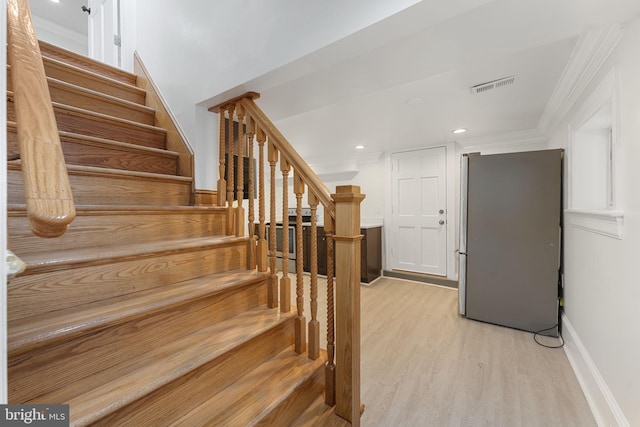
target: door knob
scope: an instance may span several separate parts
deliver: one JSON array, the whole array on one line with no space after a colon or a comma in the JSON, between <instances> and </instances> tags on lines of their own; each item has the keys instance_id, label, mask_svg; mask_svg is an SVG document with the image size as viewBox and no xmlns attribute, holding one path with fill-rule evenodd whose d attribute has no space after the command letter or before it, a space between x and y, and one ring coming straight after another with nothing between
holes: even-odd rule
<instances>
[{"instance_id":1,"label":"door knob","mask_svg":"<svg viewBox=\"0 0 640 427\"><path fill-rule=\"evenodd\" d=\"M439 220L439 224L442 225L446 222L443 220Z\"/></svg>"},{"instance_id":2,"label":"door knob","mask_svg":"<svg viewBox=\"0 0 640 427\"><path fill-rule=\"evenodd\" d=\"M439 214L444 214L444 210L442 209L440 209L439 212Z\"/></svg>"}]
</instances>

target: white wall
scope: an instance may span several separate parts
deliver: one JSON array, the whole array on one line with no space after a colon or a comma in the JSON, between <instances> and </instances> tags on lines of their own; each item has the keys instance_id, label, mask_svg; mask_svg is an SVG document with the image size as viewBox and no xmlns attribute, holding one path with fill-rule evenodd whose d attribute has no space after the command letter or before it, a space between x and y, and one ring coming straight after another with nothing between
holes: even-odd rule
<instances>
[{"instance_id":1,"label":"white wall","mask_svg":"<svg viewBox=\"0 0 640 427\"><path fill-rule=\"evenodd\" d=\"M49 43L77 53L86 56L88 55L88 38L87 34L81 34L59 25L44 18L39 16L33 15L33 22L38 38L39 39Z\"/></svg>"},{"instance_id":2,"label":"white wall","mask_svg":"<svg viewBox=\"0 0 640 427\"><path fill-rule=\"evenodd\" d=\"M202 157L211 158L211 151L205 147L213 143L210 133L198 129L209 126L200 121L215 121L215 115L205 115L197 104L273 70L380 20L417 2L417 0L400 0L392 2L381 0L331 0L319 2L302 2L294 0L244 1L213 2L203 1L178 2L170 0L136 0L137 50L150 73L179 122L197 157L201 151L205 153ZM199 188L215 188L215 182L198 168L195 185Z\"/></svg>"},{"instance_id":3,"label":"white wall","mask_svg":"<svg viewBox=\"0 0 640 427\"><path fill-rule=\"evenodd\" d=\"M638 326L640 319L640 281L637 266L640 256L640 193L637 188L640 181L640 97L640 21L636 20L626 26L623 38L608 61L564 121L552 133L551 146L569 148L569 126L585 101L603 79L614 69L617 80L617 100L618 127L617 153L619 208L625 213L621 240L576 227L579 214L565 213L565 292L564 301L567 324L565 334L569 334L566 350L600 425L640 425L640 334Z\"/></svg>"}]
</instances>

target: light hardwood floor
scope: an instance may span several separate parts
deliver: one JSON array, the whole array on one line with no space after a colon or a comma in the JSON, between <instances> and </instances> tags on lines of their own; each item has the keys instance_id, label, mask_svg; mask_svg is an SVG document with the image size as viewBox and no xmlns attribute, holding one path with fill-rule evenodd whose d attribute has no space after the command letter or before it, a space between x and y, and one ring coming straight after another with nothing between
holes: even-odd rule
<instances>
[{"instance_id":1,"label":"light hardwood floor","mask_svg":"<svg viewBox=\"0 0 640 427\"><path fill-rule=\"evenodd\" d=\"M536 426L588 427L596 424L563 350L546 348L534 343L533 334L465 319L457 314L457 290L420 283L383 277L368 286L361 286L362 309L362 400L366 407L362 420L362 426L488 426L495 427ZM319 317L323 330L321 346L326 349L326 280L319 279ZM305 302L308 310L309 276L305 276ZM292 288L295 295L295 275L292 275ZM555 344L557 340L546 338L548 344Z\"/></svg>"}]
</instances>

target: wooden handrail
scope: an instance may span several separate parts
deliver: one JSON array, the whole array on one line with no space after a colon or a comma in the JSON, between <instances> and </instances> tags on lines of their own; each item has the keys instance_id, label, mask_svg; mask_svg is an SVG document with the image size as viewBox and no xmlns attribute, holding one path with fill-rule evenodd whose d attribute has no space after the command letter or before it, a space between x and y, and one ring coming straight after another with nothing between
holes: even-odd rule
<instances>
[{"instance_id":1,"label":"wooden handrail","mask_svg":"<svg viewBox=\"0 0 640 427\"><path fill-rule=\"evenodd\" d=\"M16 118L27 211L34 234L44 237L56 237L62 235L75 217L75 208L67 171L64 159L37 37L34 30L28 0L9 0L7 5L8 53L7 58L12 70L11 74Z\"/></svg>"},{"instance_id":2,"label":"wooden handrail","mask_svg":"<svg viewBox=\"0 0 640 427\"><path fill-rule=\"evenodd\" d=\"M335 204L332 198L331 193L325 184L319 178L297 152L272 122L256 104L252 98L243 97L239 101L245 109L245 110L259 125L261 129L265 132L284 158L286 158L289 163L292 167L300 176L311 192L313 192L320 202L325 208L325 212L329 213L332 217L335 217Z\"/></svg>"},{"instance_id":3,"label":"wooden handrail","mask_svg":"<svg viewBox=\"0 0 640 427\"><path fill-rule=\"evenodd\" d=\"M237 224L244 224L245 220L242 205L242 167L239 159L235 180L233 166L226 170L225 164L232 165L228 160L236 151L242 159L245 145L249 147L250 166L253 161L253 137L259 142L260 173L259 184L259 225L254 224L253 186L254 172L248 174L250 200L248 209L249 253L256 252L257 265L265 269L268 255L270 272L268 291L268 302L270 307L280 306L281 313L291 311L291 279L289 275L289 262L295 262L296 304L297 315L294 324L294 349L314 360L320 357L320 326L317 316L318 301L317 294L318 258L317 243L317 210L319 203L324 206L325 230L327 234L327 359L325 366L325 403L335 407L336 414L347 420L354 426L359 426L361 410L360 399L360 259L360 204L364 198L358 186L338 186L334 195L330 191L254 101L260 94L250 92L208 109L220 115L219 167L220 171L219 191L224 192L226 183L228 216ZM293 169L293 193L296 200L294 246L295 260L289 260L289 176ZM266 195L264 191L265 143L268 148L268 160L270 172L270 214L268 254L265 238L266 217L263 212ZM307 193L310 217L304 220L310 223L311 247L307 254L303 242L303 195ZM307 319L304 314L305 303L303 265L309 265L310 281L309 304L311 316L306 334ZM279 224L276 220L276 186L282 190L282 219ZM283 257L277 257L276 237L276 225L282 228L281 243ZM276 167L279 162L282 179L276 184ZM236 140L233 123L237 119L239 136ZM333 277L334 265L334 241L335 245L335 299ZM237 190L236 203L232 192L234 180ZM243 230L235 228L235 236L243 236ZM256 267L252 262L249 268Z\"/></svg>"}]
</instances>

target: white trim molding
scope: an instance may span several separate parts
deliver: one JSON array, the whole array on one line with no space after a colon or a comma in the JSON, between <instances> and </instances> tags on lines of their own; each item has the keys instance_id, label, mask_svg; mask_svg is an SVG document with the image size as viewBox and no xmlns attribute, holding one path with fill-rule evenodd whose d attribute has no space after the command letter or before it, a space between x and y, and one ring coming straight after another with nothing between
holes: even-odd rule
<instances>
[{"instance_id":1,"label":"white trim molding","mask_svg":"<svg viewBox=\"0 0 640 427\"><path fill-rule=\"evenodd\" d=\"M598 369L594 363L565 313L562 313L562 325L564 344L563 348L567 357L580 385L597 423L601 427L610 426L631 427Z\"/></svg>"},{"instance_id":2,"label":"white trim molding","mask_svg":"<svg viewBox=\"0 0 640 427\"><path fill-rule=\"evenodd\" d=\"M482 137L465 139L457 141L466 153L475 151L508 149L511 151L516 147L526 148L532 146L546 145L548 142L548 138L542 134L536 129L520 131Z\"/></svg>"},{"instance_id":3,"label":"white trim molding","mask_svg":"<svg viewBox=\"0 0 640 427\"><path fill-rule=\"evenodd\" d=\"M563 120L616 47L623 35L623 28L619 23L606 28L589 32L582 35L579 39L566 67L565 68L543 113L538 124L538 130L545 135L550 135L556 126Z\"/></svg>"},{"instance_id":4,"label":"white trim molding","mask_svg":"<svg viewBox=\"0 0 640 427\"><path fill-rule=\"evenodd\" d=\"M576 210L565 210L565 223L574 227L587 231L603 235L609 237L621 240L623 237L624 215L622 211L598 211Z\"/></svg>"}]
</instances>

